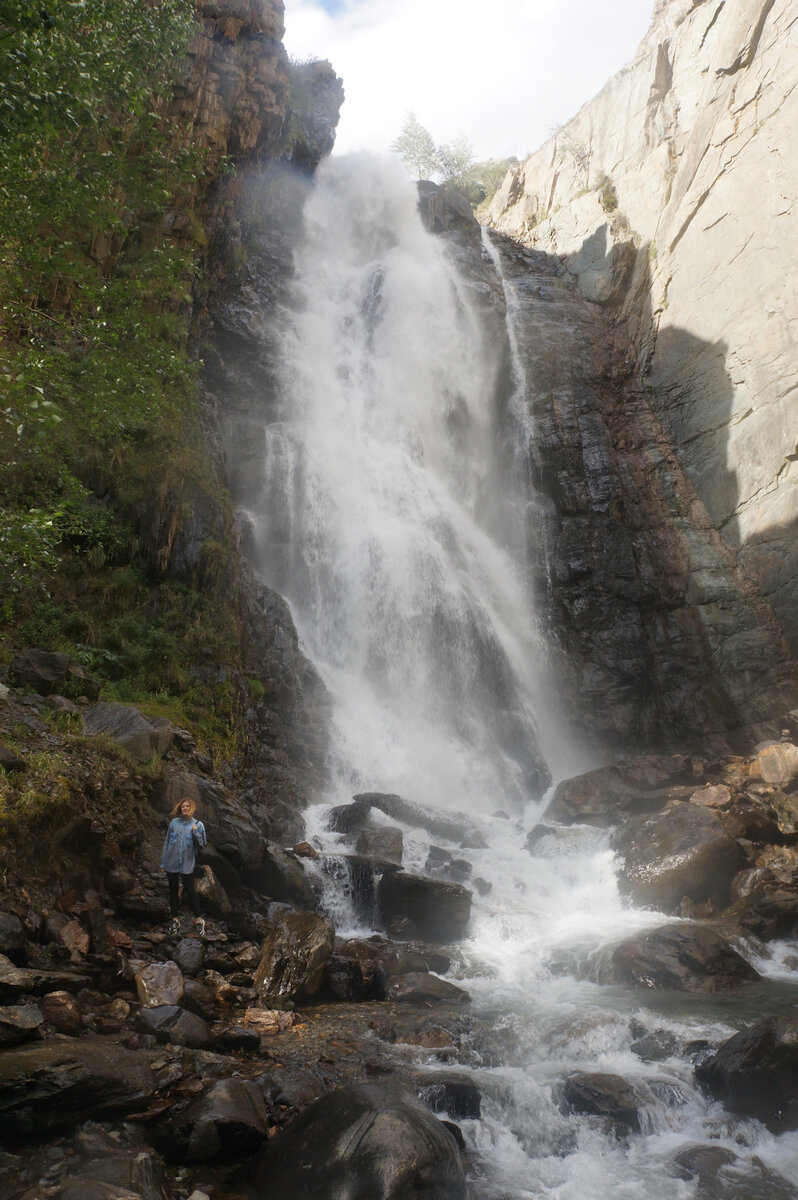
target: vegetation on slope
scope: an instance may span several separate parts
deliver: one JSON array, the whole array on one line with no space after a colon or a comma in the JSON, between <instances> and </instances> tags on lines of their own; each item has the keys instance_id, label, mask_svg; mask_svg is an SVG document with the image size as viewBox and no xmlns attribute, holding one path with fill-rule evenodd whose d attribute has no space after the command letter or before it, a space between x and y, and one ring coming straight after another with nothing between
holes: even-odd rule
<instances>
[{"instance_id":1,"label":"vegetation on slope","mask_svg":"<svg viewBox=\"0 0 798 1200\"><path fill-rule=\"evenodd\" d=\"M103 681L105 697L142 702L222 744L232 740L229 686L191 671L197 660L228 661L237 654L236 619L220 587L229 557L230 508L203 446L196 364L190 353L191 286L204 233L191 208L203 189L205 159L168 112L168 82L194 28L193 0L69 0L42 4L8 0L0 17L0 74L4 80L0 158L0 620L4 628L3 658L24 645L69 650ZM181 527L198 507L213 514L214 534L199 547L199 566L176 583L168 564Z\"/></svg>"}]
</instances>

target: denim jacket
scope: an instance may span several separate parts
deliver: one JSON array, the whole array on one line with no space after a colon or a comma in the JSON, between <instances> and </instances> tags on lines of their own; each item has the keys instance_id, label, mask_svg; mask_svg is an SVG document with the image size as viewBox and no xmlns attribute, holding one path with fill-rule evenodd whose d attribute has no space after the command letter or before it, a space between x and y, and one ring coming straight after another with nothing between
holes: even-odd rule
<instances>
[{"instance_id":1,"label":"denim jacket","mask_svg":"<svg viewBox=\"0 0 798 1200\"><path fill-rule=\"evenodd\" d=\"M161 859L161 866L169 873L192 874L194 869L196 857L196 850L206 846L206 833L203 823L193 818L174 817L170 822L164 843Z\"/></svg>"}]
</instances>

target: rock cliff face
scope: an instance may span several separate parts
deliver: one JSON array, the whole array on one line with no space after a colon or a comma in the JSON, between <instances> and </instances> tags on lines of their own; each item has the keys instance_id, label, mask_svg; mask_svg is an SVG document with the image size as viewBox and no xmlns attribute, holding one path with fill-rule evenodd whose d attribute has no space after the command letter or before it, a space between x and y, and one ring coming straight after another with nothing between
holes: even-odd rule
<instances>
[{"instance_id":1,"label":"rock cliff face","mask_svg":"<svg viewBox=\"0 0 798 1200\"><path fill-rule=\"evenodd\" d=\"M198 25L169 107L193 145L211 149L217 170L205 194L195 197L194 216L204 225L208 246L202 270L194 285L192 325L196 347L204 362L202 377L207 417L207 443L220 484L235 488L240 450L228 436L241 405L261 393L259 322L265 311L272 315L277 293L289 270L292 245L301 217L301 205L293 205L322 156L331 149L344 89L328 62L290 65L282 43L284 6L280 0L201 0L197 7ZM289 829L321 777L324 753L326 693L316 672L301 651L288 607L280 597L257 583L237 550L224 568L226 586L238 588L241 627L249 670L258 685L245 716L248 750L235 767L239 786L257 808L267 803L275 834ZM221 512L189 499L179 507L193 511L191 522L173 521L177 533L169 546L167 569L179 575L189 575L203 545L215 538ZM191 217L173 214L176 236Z\"/></svg>"},{"instance_id":2,"label":"rock cliff face","mask_svg":"<svg viewBox=\"0 0 798 1200\"><path fill-rule=\"evenodd\" d=\"M578 337L571 362L589 368L567 382L561 376L563 354L551 349L547 366L531 362L539 431L539 469L552 507L546 526L553 551L552 593L569 648L578 650L582 688L597 698L608 685L617 702L599 721L621 733L630 721L656 727L636 708L647 689L628 674L649 674L649 703L662 706L663 671L684 686L669 691L670 723L720 728L759 721L791 693L789 655L798 649L798 525L796 285L784 264L795 261L798 239L794 210L798 173L790 147L794 137L798 72L798 14L788 0L658 0L650 30L633 61L527 162L511 171L490 208L493 227L532 250L542 292L568 304L570 332L586 321L593 336ZM572 553L555 547L555 536L583 547ZM696 686L707 702L688 700ZM543 322L548 340L561 335Z\"/></svg>"}]
</instances>

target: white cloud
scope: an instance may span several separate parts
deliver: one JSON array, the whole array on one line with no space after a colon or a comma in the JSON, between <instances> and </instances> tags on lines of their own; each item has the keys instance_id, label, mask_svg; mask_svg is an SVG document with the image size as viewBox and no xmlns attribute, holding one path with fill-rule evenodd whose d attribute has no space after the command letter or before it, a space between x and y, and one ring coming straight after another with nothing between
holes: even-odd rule
<instances>
[{"instance_id":1,"label":"white cloud","mask_svg":"<svg viewBox=\"0 0 798 1200\"><path fill-rule=\"evenodd\" d=\"M364 149L385 153L400 130L406 112L411 109L440 143L463 133L473 143L478 158L522 155L538 147L553 126L569 119L634 53L649 24L654 0L613 0L609 5L590 0L491 0L490 5L472 0L346 0L333 16L319 0L286 0L286 49L293 56L328 58L344 81L346 96L336 143L337 151Z\"/></svg>"}]
</instances>

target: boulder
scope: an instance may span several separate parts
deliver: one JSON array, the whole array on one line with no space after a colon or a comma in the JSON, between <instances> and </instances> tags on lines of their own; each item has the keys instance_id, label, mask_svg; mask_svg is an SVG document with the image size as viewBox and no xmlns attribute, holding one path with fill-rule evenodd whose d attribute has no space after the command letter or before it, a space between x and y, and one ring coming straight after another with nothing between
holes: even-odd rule
<instances>
[{"instance_id":1,"label":"boulder","mask_svg":"<svg viewBox=\"0 0 798 1200\"><path fill-rule=\"evenodd\" d=\"M83 1039L79 1041L52 1041L6 1050L0 1057L0 1124L7 1136L40 1137L47 1131L67 1127L90 1118L94 1120L131 1111L145 1104L153 1096L156 1086L155 1074L150 1065L154 1056L115 1045L110 1054L108 1042Z\"/></svg>"},{"instance_id":2,"label":"boulder","mask_svg":"<svg viewBox=\"0 0 798 1200\"><path fill-rule=\"evenodd\" d=\"M632 818L614 836L612 846L623 859L619 875L622 887L639 903L673 912L685 897L697 902L718 898L723 904L728 899L730 884L741 865L740 850L724 829L720 817L709 809L691 804L675 804L652 816Z\"/></svg>"},{"instance_id":3,"label":"boulder","mask_svg":"<svg viewBox=\"0 0 798 1200\"><path fill-rule=\"evenodd\" d=\"M154 1035L158 1041L187 1046L193 1049L206 1049L211 1047L214 1039L211 1029L207 1022L195 1014L175 1005L163 1005L156 1007L142 1007L137 1010L135 1018L136 1028L141 1032Z\"/></svg>"},{"instance_id":4,"label":"boulder","mask_svg":"<svg viewBox=\"0 0 798 1200\"><path fill-rule=\"evenodd\" d=\"M398 827L384 827L364 828L359 834L355 849L357 854L401 866L403 853L403 833Z\"/></svg>"},{"instance_id":5,"label":"boulder","mask_svg":"<svg viewBox=\"0 0 798 1200\"><path fill-rule=\"evenodd\" d=\"M83 1030L82 1011L78 1001L69 993L65 991L54 991L42 997L39 1003L40 1010L44 1020L62 1034L74 1037L79 1036Z\"/></svg>"},{"instance_id":6,"label":"boulder","mask_svg":"<svg viewBox=\"0 0 798 1200\"><path fill-rule=\"evenodd\" d=\"M72 660L69 654L57 652L48 652L30 649L15 656L9 669L9 680L20 687L44 696L60 690L67 683L71 684L74 694L81 694L91 699L95 699L99 693L99 683L89 677L82 665Z\"/></svg>"},{"instance_id":7,"label":"boulder","mask_svg":"<svg viewBox=\"0 0 798 1200\"><path fill-rule=\"evenodd\" d=\"M24 759L20 757L13 751L0 743L0 767L7 773L24 771L27 765Z\"/></svg>"},{"instance_id":8,"label":"boulder","mask_svg":"<svg viewBox=\"0 0 798 1200\"><path fill-rule=\"evenodd\" d=\"M380 947L366 941L352 939L347 941L337 941L333 952L328 961L325 976L325 989L334 1000L360 1003L367 1000L383 999L385 994L385 972L383 967Z\"/></svg>"},{"instance_id":9,"label":"boulder","mask_svg":"<svg viewBox=\"0 0 798 1200\"><path fill-rule=\"evenodd\" d=\"M453 1119L479 1119L481 1115L481 1094L479 1088L471 1076L463 1072L441 1071L436 1070L425 1072L412 1077L418 1098L434 1112L444 1114Z\"/></svg>"},{"instance_id":10,"label":"boulder","mask_svg":"<svg viewBox=\"0 0 798 1200\"><path fill-rule=\"evenodd\" d=\"M67 969L61 970L47 970L35 968L17 967L4 955L0 955L0 1003L13 1003L18 998L28 994L39 996L51 991L61 989L74 993L85 987L92 987L93 979L90 974Z\"/></svg>"},{"instance_id":11,"label":"boulder","mask_svg":"<svg viewBox=\"0 0 798 1200\"><path fill-rule=\"evenodd\" d=\"M143 1006L151 1008L167 1005L179 1005L184 995L184 979L179 967L173 960L159 963L152 963L137 972L135 976L135 984L139 999Z\"/></svg>"},{"instance_id":12,"label":"boulder","mask_svg":"<svg viewBox=\"0 0 798 1200\"><path fill-rule=\"evenodd\" d=\"M21 920L16 914L5 912L0 912L0 954L7 956L17 962L21 962L24 958L25 938L24 928Z\"/></svg>"},{"instance_id":13,"label":"boulder","mask_svg":"<svg viewBox=\"0 0 798 1200\"><path fill-rule=\"evenodd\" d=\"M756 884L728 909L722 919L724 924L728 923L731 928L752 934L764 941L780 938L791 938L798 934L798 885L765 878L757 880ZM765 870L758 867L749 873L753 876L760 876Z\"/></svg>"},{"instance_id":14,"label":"boulder","mask_svg":"<svg viewBox=\"0 0 798 1200\"><path fill-rule=\"evenodd\" d=\"M184 983L184 995L182 1004L184 1008L200 1017L207 1022L212 1022L217 1016L217 1002L215 990L192 978L185 978Z\"/></svg>"},{"instance_id":15,"label":"boulder","mask_svg":"<svg viewBox=\"0 0 798 1200\"><path fill-rule=\"evenodd\" d=\"M679 1178L692 1182L697 1181L696 1200L795 1200L796 1192L792 1183L768 1168L755 1156L748 1162L727 1148L716 1144L688 1145L673 1157L673 1173Z\"/></svg>"},{"instance_id":16,"label":"boulder","mask_svg":"<svg viewBox=\"0 0 798 1200\"><path fill-rule=\"evenodd\" d=\"M408 974L390 978L386 988L385 996L388 1001L425 1004L445 1002L452 1003L468 1003L471 999L466 991L447 981L441 979L435 975L424 972L413 972Z\"/></svg>"},{"instance_id":17,"label":"boulder","mask_svg":"<svg viewBox=\"0 0 798 1200\"><path fill-rule=\"evenodd\" d=\"M669 988L690 992L714 992L731 988L759 979L759 974L718 932L706 926L685 923L661 926L647 933L627 939L615 948L611 956L611 980L649 988Z\"/></svg>"},{"instance_id":18,"label":"boulder","mask_svg":"<svg viewBox=\"0 0 798 1200\"><path fill-rule=\"evenodd\" d=\"M334 942L334 929L332 921L326 916L313 912L298 912L285 914L274 926L262 943L261 958L254 977L254 986L261 1001L270 1008L284 1008L288 1002L312 996L319 990L327 961L332 953Z\"/></svg>"},{"instance_id":19,"label":"boulder","mask_svg":"<svg viewBox=\"0 0 798 1200\"><path fill-rule=\"evenodd\" d=\"M711 808L723 808L729 805L732 799L731 789L722 784L707 784L702 788L695 791L690 797L690 803Z\"/></svg>"},{"instance_id":20,"label":"boulder","mask_svg":"<svg viewBox=\"0 0 798 1200\"><path fill-rule=\"evenodd\" d=\"M160 1184L160 1167L152 1151L139 1150L121 1154L111 1140L110 1145L102 1148L101 1156L80 1162L72 1167L72 1172L64 1182L60 1197L68 1196L75 1200L100 1200L104 1196L110 1200L120 1200L128 1194L144 1200L162 1200L163 1194ZM109 1189L105 1192L93 1190L97 1188Z\"/></svg>"},{"instance_id":21,"label":"boulder","mask_svg":"<svg viewBox=\"0 0 798 1200\"><path fill-rule=\"evenodd\" d=\"M434 948L421 944L406 943L390 947L384 951L382 958L384 969L389 976L401 975L419 971L443 974L449 970L451 963L449 956Z\"/></svg>"},{"instance_id":22,"label":"boulder","mask_svg":"<svg viewBox=\"0 0 798 1200\"><path fill-rule=\"evenodd\" d=\"M332 832L344 834L351 834L362 831L369 824L371 804L357 799L353 803L332 808L328 816L328 829Z\"/></svg>"},{"instance_id":23,"label":"boulder","mask_svg":"<svg viewBox=\"0 0 798 1200\"><path fill-rule=\"evenodd\" d=\"M573 1112L605 1118L617 1132L641 1132L640 1115L641 1099L628 1081L620 1076L608 1073L575 1073L566 1079L563 1091L564 1101Z\"/></svg>"},{"instance_id":24,"label":"boulder","mask_svg":"<svg viewBox=\"0 0 798 1200\"><path fill-rule=\"evenodd\" d=\"M275 843L267 841L263 846L260 863L256 871L249 876L250 885L261 894L304 910L311 910L316 907L317 897L316 890L307 875L302 863Z\"/></svg>"},{"instance_id":25,"label":"boulder","mask_svg":"<svg viewBox=\"0 0 798 1200\"><path fill-rule=\"evenodd\" d=\"M256 1149L266 1137L268 1117L263 1095L254 1082L233 1077L212 1082L175 1117L157 1130L155 1141L167 1160L193 1163L214 1161L218 1159L244 1156Z\"/></svg>"},{"instance_id":26,"label":"boulder","mask_svg":"<svg viewBox=\"0 0 798 1200\"><path fill-rule=\"evenodd\" d=\"M714 1055L696 1067L696 1078L731 1111L740 1115L757 1118L775 1132L798 1129L798 1018L770 1017L735 1035L722 1044Z\"/></svg>"},{"instance_id":27,"label":"boulder","mask_svg":"<svg viewBox=\"0 0 798 1200\"><path fill-rule=\"evenodd\" d=\"M223 918L228 914L231 908L230 902L224 888L216 876L210 865L206 862L201 865L201 875L195 878L195 890L200 897L203 911L214 917Z\"/></svg>"},{"instance_id":28,"label":"boulder","mask_svg":"<svg viewBox=\"0 0 798 1200\"><path fill-rule=\"evenodd\" d=\"M145 762L155 755L164 755L172 743L173 731L171 723L164 718L146 716L135 707L113 702L103 702L89 707L84 717L84 732L90 736L107 734L137 760Z\"/></svg>"},{"instance_id":29,"label":"boulder","mask_svg":"<svg viewBox=\"0 0 798 1200\"><path fill-rule=\"evenodd\" d=\"M770 844L779 839L780 833L777 821L763 805L745 800L740 800L719 814L725 831L731 839L744 839L758 845Z\"/></svg>"},{"instance_id":30,"label":"boulder","mask_svg":"<svg viewBox=\"0 0 798 1200\"><path fill-rule=\"evenodd\" d=\"M32 1004L0 1006L0 1049L25 1041L37 1036L40 1027L45 1020L39 1006Z\"/></svg>"},{"instance_id":31,"label":"boulder","mask_svg":"<svg viewBox=\"0 0 798 1200\"><path fill-rule=\"evenodd\" d=\"M479 829L468 815L453 810L439 809L428 810L419 805L396 794L366 793L356 795L353 799L355 804L367 809L376 808L392 819L417 828L423 829L434 836L459 843L464 839L470 839L478 844L482 844L482 837Z\"/></svg>"},{"instance_id":32,"label":"boulder","mask_svg":"<svg viewBox=\"0 0 798 1200\"><path fill-rule=\"evenodd\" d=\"M603 826L615 823L623 816L650 812L663 806L667 798L662 789L691 783L693 776L691 758L679 755L665 756L647 755L590 771L559 783L543 816L542 821L556 821L562 824L582 823Z\"/></svg>"},{"instance_id":33,"label":"boulder","mask_svg":"<svg viewBox=\"0 0 798 1200\"><path fill-rule=\"evenodd\" d=\"M244 1015L244 1028L254 1031L260 1036L272 1036L290 1029L300 1022L295 1013L278 1010L269 1010L261 1008L248 1008Z\"/></svg>"},{"instance_id":34,"label":"boulder","mask_svg":"<svg viewBox=\"0 0 798 1200\"><path fill-rule=\"evenodd\" d=\"M206 955L206 950L202 941L195 937L183 938L177 945L173 953L175 962L184 976L193 976L203 967Z\"/></svg>"},{"instance_id":35,"label":"boulder","mask_svg":"<svg viewBox=\"0 0 798 1200\"><path fill-rule=\"evenodd\" d=\"M318 1200L318 1196L366 1197L370 1200L465 1200L466 1186L458 1148L452 1133L409 1092L395 1085L382 1083L339 1088L311 1104L256 1157L253 1175L254 1192L258 1200Z\"/></svg>"},{"instance_id":36,"label":"boulder","mask_svg":"<svg viewBox=\"0 0 798 1200\"><path fill-rule=\"evenodd\" d=\"M798 746L788 742L783 742L770 745L760 750L750 767L751 777L782 788L792 783L798 776Z\"/></svg>"},{"instance_id":37,"label":"boulder","mask_svg":"<svg viewBox=\"0 0 798 1200\"><path fill-rule=\"evenodd\" d=\"M378 887L378 904L386 928L397 918L409 921L416 935L435 943L444 943L465 937L470 915L472 893L462 885L425 878L400 871L384 875Z\"/></svg>"}]
</instances>

